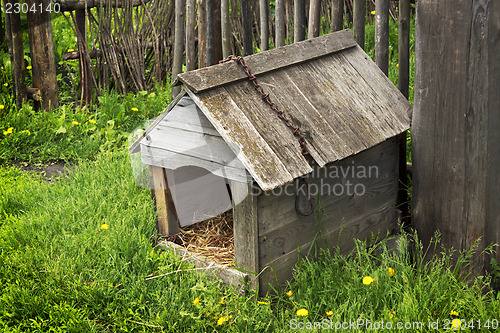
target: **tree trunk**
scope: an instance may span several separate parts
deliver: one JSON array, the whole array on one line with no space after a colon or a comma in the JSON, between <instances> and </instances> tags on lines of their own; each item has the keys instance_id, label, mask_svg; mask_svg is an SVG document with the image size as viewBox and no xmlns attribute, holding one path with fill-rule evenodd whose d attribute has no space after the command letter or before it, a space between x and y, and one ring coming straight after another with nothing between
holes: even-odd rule
<instances>
[{"instance_id":1,"label":"tree trunk","mask_svg":"<svg viewBox=\"0 0 500 333\"><path fill-rule=\"evenodd\" d=\"M305 39L306 24L305 13L305 0L294 0L294 43Z\"/></svg>"},{"instance_id":2,"label":"tree trunk","mask_svg":"<svg viewBox=\"0 0 500 333\"><path fill-rule=\"evenodd\" d=\"M354 0L353 7L353 34L356 41L360 47L364 49L365 43L365 0Z\"/></svg>"},{"instance_id":3,"label":"tree trunk","mask_svg":"<svg viewBox=\"0 0 500 333\"><path fill-rule=\"evenodd\" d=\"M285 27L285 15L284 0L276 0L275 5L276 6L275 11L276 38L275 45L277 47L284 46L285 44L285 32L286 34Z\"/></svg>"},{"instance_id":4,"label":"tree trunk","mask_svg":"<svg viewBox=\"0 0 500 333\"><path fill-rule=\"evenodd\" d=\"M320 22L321 4L320 0L311 0L310 3L309 19L308 30L308 39L314 38L319 36L320 28Z\"/></svg>"},{"instance_id":5,"label":"tree trunk","mask_svg":"<svg viewBox=\"0 0 500 333\"><path fill-rule=\"evenodd\" d=\"M182 73L182 69L184 53L185 31L185 13L186 5L185 0L175 0L175 19L174 42L174 52L172 72L172 81L173 83L178 74ZM181 86L172 87L172 99L174 99L181 90Z\"/></svg>"},{"instance_id":6,"label":"tree trunk","mask_svg":"<svg viewBox=\"0 0 500 333\"><path fill-rule=\"evenodd\" d=\"M24 49L23 37L21 25L20 14L18 13L5 14L6 20L6 32L9 34L7 38L11 60L11 69L13 81L13 90L16 100L16 105L20 108L27 98L25 78ZM6 0L4 4L9 3L15 4L10 0Z\"/></svg>"},{"instance_id":7,"label":"tree trunk","mask_svg":"<svg viewBox=\"0 0 500 333\"><path fill-rule=\"evenodd\" d=\"M389 50L389 0L376 0L376 10L375 33L375 61L379 68L388 76Z\"/></svg>"},{"instance_id":8,"label":"tree trunk","mask_svg":"<svg viewBox=\"0 0 500 333\"><path fill-rule=\"evenodd\" d=\"M59 104L58 97L58 92L56 68L53 41L51 19L51 14L47 11L34 13L29 11L27 16L30 50L32 65L32 74L33 87L40 89L42 100L42 108L46 110L57 108ZM49 5L49 0L26 0L30 9L34 5L38 8L41 3L44 9Z\"/></svg>"},{"instance_id":9,"label":"tree trunk","mask_svg":"<svg viewBox=\"0 0 500 333\"><path fill-rule=\"evenodd\" d=\"M344 0L333 0L332 7L332 15L331 28L332 32L338 31L343 29L344 4Z\"/></svg>"},{"instance_id":10,"label":"tree trunk","mask_svg":"<svg viewBox=\"0 0 500 333\"><path fill-rule=\"evenodd\" d=\"M427 245L436 230L441 230L441 242L445 247L457 250L468 249L477 239L482 238L479 251L487 244L500 242L500 179L497 174L500 163L500 62L500 44L497 39L500 34L500 1L450 0L417 0L416 48L415 106L412 126L413 194L412 221L422 241ZM488 262L484 256L474 262L473 272L483 275L483 266ZM500 251L495 256L500 261Z\"/></svg>"},{"instance_id":11,"label":"tree trunk","mask_svg":"<svg viewBox=\"0 0 500 333\"><path fill-rule=\"evenodd\" d=\"M269 20L268 11L269 1L267 0L261 0L259 1L260 7L260 20L261 34L261 38L260 45L261 51L265 51L269 49Z\"/></svg>"}]
</instances>

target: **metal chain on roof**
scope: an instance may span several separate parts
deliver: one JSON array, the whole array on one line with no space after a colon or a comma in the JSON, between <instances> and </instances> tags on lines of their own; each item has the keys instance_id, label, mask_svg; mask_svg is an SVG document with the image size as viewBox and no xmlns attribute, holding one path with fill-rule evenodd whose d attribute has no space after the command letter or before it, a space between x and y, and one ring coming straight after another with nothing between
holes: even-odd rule
<instances>
[{"instance_id":1,"label":"metal chain on roof","mask_svg":"<svg viewBox=\"0 0 500 333\"><path fill-rule=\"evenodd\" d=\"M220 61L219 63L225 63L231 61L236 61L242 68L249 80L253 84L255 89L261 96L264 101L269 104L270 107L285 124L298 139L302 155L306 155L309 154L306 144L305 138L303 136L300 128L294 124L292 120L270 99L269 94L265 93L263 89L259 84L249 68L244 61L243 57L231 55L228 57ZM313 203L313 199L311 198L309 184L306 178L302 177L299 183L295 200L295 209L300 215L305 216L312 214L314 208ZM310 204L310 210L306 212L300 210L298 202L300 188L305 184L307 188L307 197Z\"/></svg>"}]
</instances>

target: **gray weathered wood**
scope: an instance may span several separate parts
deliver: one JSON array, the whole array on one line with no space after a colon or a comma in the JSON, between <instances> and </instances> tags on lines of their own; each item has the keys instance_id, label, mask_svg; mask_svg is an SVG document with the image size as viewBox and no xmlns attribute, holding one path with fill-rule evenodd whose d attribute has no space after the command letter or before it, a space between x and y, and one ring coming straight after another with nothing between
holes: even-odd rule
<instances>
[{"instance_id":1,"label":"gray weathered wood","mask_svg":"<svg viewBox=\"0 0 500 333\"><path fill-rule=\"evenodd\" d=\"M499 72L500 54L498 44L498 36L500 32L500 6L495 1L444 1L417 1L416 54L417 62L415 84L415 115L412 129L413 183L413 222L420 234L420 238L427 243L435 230L440 229L442 242L447 248L466 249L480 236L488 242L499 242L498 233L500 206L498 199L500 192L499 178L494 175L500 161L499 137L500 119L498 110ZM474 273L483 274L484 257L475 262Z\"/></svg>"},{"instance_id":2,"label":"gray weathered wood","mask_svg":"<svg viewBox=\"0 0 500 333\"><path fill-rule=\"evenodd\" d=\"M209 92L194 95L188 88L187 92L200 108L224 139L228 143L232 144L240 150L239 154L240 160L252 176L264 190L268 190L280 185L291 181L301 173L296 170L291 170L294 174L290 174L286 167L262 136L259 133L252 123L248 120L243 112L228 95L225 89L222 87ZM303 167L306 173L312 171L304 159Z\"/></svg>"},{"instance_id":3,"label":"gray weathered wood","mask_svg":"<svg viewBox=\"0 0 500 333\"><path fill-rule=\"evenodd\" d=\"M365 239L374 233L376 235L379 230L381 236L385 236L387 230L394 228L397 222L393 205L392 203L367 216L362 216L342 228L333 230L327 234L322 234L320 238L303 245L299 248L285 254L266 265L261 265L260 269L263 270L261 277L261 293L265 293L270 290L269 283L273 283L274 285L283 284L292 278L293 269L296 263L301 259L305 258L312 246L319 248L333 248L338 245L342 254L346 255L354 248L354 239ZM315 251L312 250L309 258L313 258ZM261 248L261 252L266 250Z\"/></svg>"},{"instance_id":4,"label":"gray weathered wood","mask_svg":"<svg viewBox=\"0 0 500 333\"><path fill-rule=\"evenodd\" d=\"M389 52L389 0L375 0L376 8L375 31L375 61L384 74L388 76Z\"/></svg>"},{"instance_id":5,"label":"gray weathered wood","mask_svg":"<svg viewBox=\"0 0 500 333\"><path fill-rule=\"evenodd\" d=\"M55 3L59 4L61 11L71 11L79 9L84 9L88 8L88 9L96 7L106 6L109 2L102 0L56 0ZM111 6L118 8L122 8L126 6L126 2L122 0L115 1L111 2ZM142 5L143 2L147 3L152 0L132 0L131 2L133 7ZM126 1L131 1L127 0Z\"/></svg>"},{"instance_id":6,"label":"gray weathered wood","mask_svg":"<svg viewBox=\"0 0 500 333\"><path fill-rule=\"evenodd\" d=\"M252 194L252 184L236 182L231 182L231 188L233 200L233 223L234 237L235 259L238 268L250 272L257 274L259 273L259 256L258 233L257 204L257 197ZM252 275L250 284L251 288L256 288L259 280L257 275Z\"/></svg>"},{"instance_id":7,"label":"gray weathered wood","mask_svg":"<svg viewBox=\"0 0 500 333\"><path fill-rule=\"evenodd\" d=\"M261 32L261 36L260 45L261 51L267 51L269 48L269 16L268 14L269 0L259 0L260 23Z\"/></svg>"},{"instance_id":8,"label":"gray weathered wood","mask_svg":"<svg viewBox=\"0 0 500 333\"><path fill-rule=\"evenodd\" d=\"M319 0L311 0L310 3L309 13L308 32L308 39L311 39L319 36L320 25L321 1Z\"/></svg>"},{"instance_id":9,"label":"gray weathered wood","mask_svg":"<svg viewBox=\"0 0 500 333\"><path fill-rule=\"evenodd\" d=\"M361 48L364 49L365 43L365 18L366 12L365 14L366 0L353 0L353 34L356 41Z\"/></svg>"},{"instance_id":10,"label":"gray weathered wood","mask_svg":"<svg viewBox=\"0 0 500 333\"><path fill-rule=\"evenodd\" d=\"M356 43L349 31L345 30L337 33L319 37L313 40L304 41L269 51L245 57L245 61L255 75L302 62L328 54L336 52L355 46ZM208 89L240 80L246 78L246 75L236 63L232 62L226 62L228 63L218 64L210 68L193 71L181 74L174 84L178 84L182 83L195 93L201 92Z\"/></svg>"},{"instance_id":11,"label":"gray weathered wood","mask_svg":"<svg viewBox=\"0 0 500 333\"><path fill-rule=\"evenodd\" d=\"M222 43L222 54L223 58L227 58L231 53L231 33L229 4L229 0L221 0L221 21Z\"/></svg>"},{"instance_id":12,"label":"gray weathered wood","mask_svg":"<svg viewBox=\"0 0 500 333\"><path fill-rule=\"evenodd\" d=\"M280 47L285 45L286 30L285 11L285 5L284 0L276 0L275 3L275 12L276 10L275 17L276 32L275 43L275 47Z\"/></svg>"},{"instance_id":13,"label":"gray weathered wood","mask_svg":"<svg viewBox=\"0 0 500 333\"><path fill-rule=\"evenodd\" d=\"M399 21L398 43L398 87L402 94L407 98L409 97L409 74L410 70L409 66L410 50L410 12L411 14L410 0L400 0L399 5L399 16L398 23Z\"/></svg>"},{"instance_id":14,"label":"gray weathered wood","mask_svg":"<svg viewBox=\"0 0 500 333\"><path fill-rule=\"evenodd\" d=\"M313 173L307 176L311 181L318 184L312 186L312 191L319 191L318 185L324 185L324 190L333 189L338 193L337 188L334 188L340 179L345 185L348 180L353 184L352 177L357 183L362 180L364 185L368 188L387 181L393 181L397 174L396 164L398 154L395 140L391 139L365 151L337 162L331 163L322 168L315 167ZM287 184L280 188L268 193L259 198L259 231L261 236L279 229L283 229L288 223L294 223L302 218L295 210L295 192L297 180L292 184ZM327 205L331 206L342 205L346 206L349 202L353 203L359 201L359 198L344 198L336 196L326 196L322 199L322 206ZM360 180L356 175L359 169L355 166L375 166L376 168L368 169L369 173L375 177L368 177ZM279 194L280 193L288 194L287 198ZM350 173L355 170L355 177ZM264 209L267 207L273 207L270 209Z\"/></svg>"},{"instance_id":15,"label":"gray weathered wood","mask_svg":"<svg viewBox=\"0 0 500 333\"><path fill-rule=\"evenodd\" d=\"M252 14L250 8L250 0L240 0L241 8L241 16L243 32L243 50L244 55L249 55L253 53L253 44L252 21Z\"/></svg>"},{"instance_id":16,"label":"gray weathered wood","mask_svg":"<svg viewBox=\"0 0 500 333\"><path fill-rule=\"evenodd\" d=\"M162 114L156 118L152 124L145 130L143 134L139 137L130 145L128 149L131 154L138 152L140 149L140 141L148 135L156 126L158 124L162 121L164 117L166 117L170 110L174 108L181 99L185 96L186 93L183 89L180 94L177 95Z\"/></svg>"},{"instance_id":17,"label":"gray weathered wood","mask_svg":"<svg viewBox=\"0 0 500 333\"><path fill-rule=\"evenodd\" d=\"M205 39L206 46L205 53L205 66L211 66L215 63L214 54L214 47L215 49L214 40L214 36L215 32L214 25L214 14L215 8L214 4L215 0L205 0L206 8L206 41Z\"/></svg>"},{"instance_id":18,"label":"gray weathered wood","mask_svg":"<svg viewBox=\"0 0 500 333\"><path fill-rule=\"evenodd\" d=\"M179 232L179 226L174 204L168 185L167 179L163 168L153 166L149 166L151 190L154 198L157 215L157 233L161 236L166 236L175 234Z\"/></svg>"},{"instance_id":19,"label":"gray weathered wood","mask_svg":"<svg viewBox=\"0 0 500 333\"><path fill-rule=\"evenodd\" d=\"M306 29L305 6L305 0L294 0L294 43L296 43L305 39Z\"/></svg>"},{"instance_id":20,"label":"gray weathered wood","mask_svg":"<svg viewBox=\"0 0 500 333\"><path fill-rule=\"evenodd\" d=\"M206 51L206 28L207 30L206 21L206 0L198 0L198 68L202 68L206 67L205 61Z\"/></svg>"},{"instance_id":21,"label":"gray weathered wood","mask_svg":"<svg viewBox=\"0 0 500 333\"><path fill-rule=\"evenodd\" d=\"M332 5L332 13L331 30L332 32L339 31L343 29L344 4L344 0L333 0Z\"/></svg>"},{"instance_id":22,"label":"gray weathered wood","mask_svg":"<svg viewBox=\"0 0 500 333\"><path fill-rule=\"evenodd\" d=\"M32 62L32 77L33 87L40 89L42 97L42 108L46 110L57 108L59 104L56 67L52 32L51 13L47 11L34 13L28 10L27 16L30 50L30 54ZM49 4L49 0L26 0L30 9L33 5L38 6L40 3L45 9Z\"/></svg>"},{"instance_id":23,"label":"gray weathered wood","mask_svg":"<svg viewBox=\"0 0 500 333\"><path fill-rule=\"evenodd\" d=\"M20 109L23 103L25 103L27 99L27 95L25 79L24 50L23 36L21 24L20 13L12 13L5 14L6 20L6 32L8 35L7 39L12 63L11 66L11 70L13 81L13 89L16 100L16 104ZM10 0L4 1L4 13L6 12L5 7L7 3L14 4L16 3Z\"/></svg>"},{"instance_id":24,"label":"gray weathered wood","mask_svg":"<svg viewBox=\"0 0 500 333\"><path fill-rule=\"evenodd\" d=\"M337 230L362 216L369 214L381 207L395 203L398 190L397 169L385 178L374 182L370 179L347 179L352 184L356 184L358 193L362 193L361 186L365 186L364 195L347 195L347 193L337 196L333 194L320 196L320 204L327 217L324 221L318 221L313 214L305 218L300 218L296 212L291 212L287 215L295 214L295 219L280 228L264 234L258 238L261 248L261 265L266 264L279 257L284 253L288 253L309 242L320 232L324 234ZM326 191L328 187L324 184L332 185L332 192L341 193L342 179L336 181L338 182L316 181L310 183L310 187L316 191L314 184ZM259 210L263 209L274 210L274 214L278 215L285 212L268 205L262 207L259 202ZM294 209L294 200L287 200L289 207ZM397 165L397 155L390 161ZM292 195L288 199L295 199ZM394 220L394 228L396 225L396 220Z\"/></svg>"},{"instance_id":25,"label":"gray weathered wood","mask_svg":"<svg viewBox=\"0 0 500 333\"><path fill-rule=\"evenodd\" d=\"M196 64L197 60L196 55L195 32L196 22L196 0L187 0L186 3L186 51L186 70L189 71L196 69Z\"/></svg>"}]
</instances>

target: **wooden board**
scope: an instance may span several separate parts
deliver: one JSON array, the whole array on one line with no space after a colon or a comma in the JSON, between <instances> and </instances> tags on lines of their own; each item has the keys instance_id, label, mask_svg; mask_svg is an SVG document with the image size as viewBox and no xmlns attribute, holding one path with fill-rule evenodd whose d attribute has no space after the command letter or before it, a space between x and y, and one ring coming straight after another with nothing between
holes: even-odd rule
<instances>
[{"instance_id":1,"label":"wooden board","mask_svg":"<svg viewBox=\"0 0 500 333\"><path fill-rule=\"evenodd\" d=\"M251 184L236 182L231 182L231 188L233 203L233 223L234 237L235 259L236 264L239 269L249 272L250 284L251 288L257 288L259 280L258 276L259 270L258 222L257 215L257 197L251 194L252 187Z\"/></svg>"},{"instance_id":2,"label":"wooden board","mask_svg":"<svg viewBox=\"0 0 500 333\"><path fill-rule=\"evenodd\" d=\"M275 287L288 281L292 278L293 270L298 261L305 258L311 246L315 245L319 248L334 248L337 244L340 248L343 255L347 254L353 249L355 237L362 240L372 235L376 235L380 232L381 237L386 236L386 230L393 228L397 223L393 203L383 207L369 215L361 216L356 220L344 226L342 230L334 230L327 234L323 234L321 238L313 242L312 240L308 243L286 254L281 256L267 265L261 266L261 280L266 282L261 283L261 292L265 293L270 290L269 283L272 283ZM312 251L310 258L314 256L314 251Z\"/></svg>"},{"instance_id":3,"label":"wooden board","mask_svg":"<svg viewBox=\"0 0 500 333\"><path fill-rule=\"evenodd\" d=\"M163 168L153 166L149 166L150 182L152 195L154 199L155 208L157 215L157 233L161 236L166 236L178 233L179 231L179 225L176 211L168 185L167 179Z\"/></svg>"},{"instance_id":4,"label":"wooden board","mask_svg":"<svg viewBox=\"0 0 500 333\"><path fill-rule=\"evenodd\" d=\"M391 204L395 207L398 185L398 144L394 140L391 145L380 145L371 149L381 153L378 158L369 160L355 159L355 163L344 163L343 169L348 176L336 178L314 177L308 180L312 195L320 191L324 191L319 196L321 208L326 215L325 219L318 219L316 215L300 216L295 210L295 188L280 195L269 196L265 194L259 196L259 243L261 256L260 263L264 265L309 242L319 233L330 233L341 228L362 216L368 215L382 207ZM362 171L366 166L377 166L372 172L371 177L367 177L370 172L366 169L366 178L357 178L356 175L362 175ZM348 169L349 166L356 166L356 169ZM385 154L383 150L389 150L390 154ZM346 184L350 184L349 188Z\"/></svg>"},{"instance_id":5,"label":"wooden board","mask_svg":"<svg viewBox=\"0 0 500 333\"><path fill-rule=\"evenodd\" d=\"M356 44L348 29L339 32L326 35L314 39L296 43L257 54L245 57L245 61L252 71L254 75L256 75L280 68L289 66L318 57L333 53L355 46ZM181 74L177 78L174 82L174 86L181 83L192 91L198 93L219 86L245 79L246 75L237 64L233 61Z\"/></svg>"}]
</instances>

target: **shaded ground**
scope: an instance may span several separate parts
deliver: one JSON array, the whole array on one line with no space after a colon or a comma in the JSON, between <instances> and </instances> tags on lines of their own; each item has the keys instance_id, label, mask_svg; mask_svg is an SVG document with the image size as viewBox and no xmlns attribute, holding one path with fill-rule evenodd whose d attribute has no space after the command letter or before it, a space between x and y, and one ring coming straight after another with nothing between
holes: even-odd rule
<instances>
[{"instance_id":1,"label":"shaded ground","mask_svg":"<svg viewBox=\"0 0 500 333\"><path fill-rule=\"evenodd\" d=\"M12 164L19 168L23 171L32 171L40 174L49 182L53 182L57 180L68 173L68 171L74 168L74 166L69 166L62 163L35 164L31 164L24 162L16 162Z\"/></svg>"}]
</instances>

